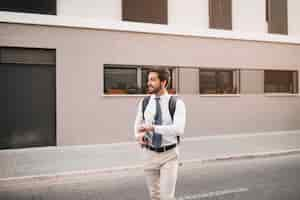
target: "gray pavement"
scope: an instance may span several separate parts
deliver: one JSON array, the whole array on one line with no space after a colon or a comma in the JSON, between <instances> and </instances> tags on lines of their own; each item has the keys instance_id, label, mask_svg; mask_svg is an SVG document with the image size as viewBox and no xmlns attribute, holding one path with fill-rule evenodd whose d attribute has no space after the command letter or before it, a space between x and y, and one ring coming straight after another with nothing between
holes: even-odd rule
<instances>
[{"instance_id":1,"label":"gray pavement","mask_svg":"<svg viewBox=\"0 0 300 200\"><path fill-rule=\"evenodd\" d=\"M51 176L56 176L75 173L87 173L95 171L99 172L108 171L114 171L140 168L142 164L142 160L139 154L141 152L139 147L135 142L129 143L76 146L49 147L11 150L4 150L0 151L0 182L17 178ZM295 151L300 152L300 131L285 131L283 132L273 132L261 134L249 134L204 137L194 138L187 138L183 140L180 149L181 154L180 159L184 163L196 161L203 161L219 159L225 159L237 157L275 154Z\"/></svg>"},{"instance_id":2,"label":"gray pavement","mask_svg":"<svg viewBox=\"0 0 300 200\"><path fill-rule=\"evenodd\" d=\"M300 200L300 155L286 155L276 157L260 158L241 160L222 161L209 163L191 163L183 165L180 169L176 193L177 199L183 200L188 199L198 199L251 200L255 199L262 200ZM0 185L0 199L8 200L13 199L19 200L38 199L48 200L53 199L94 200L148 200L148 194L142 170L99 174L90 175L92 174L69 177L58 177L57 179L31 180L17 184L12 184L8 183Z\"/></svg>"}]
</instances>

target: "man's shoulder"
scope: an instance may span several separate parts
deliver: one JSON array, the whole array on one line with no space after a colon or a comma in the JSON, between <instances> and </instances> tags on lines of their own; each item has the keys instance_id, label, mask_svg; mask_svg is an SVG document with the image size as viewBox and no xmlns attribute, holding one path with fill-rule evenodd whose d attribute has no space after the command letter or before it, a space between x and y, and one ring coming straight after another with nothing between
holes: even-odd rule
<instances>
[{"instance_id":1,"label":"man's shoulder","mask_svg":"<svg viewBox=\"0 0 300 200\"><path fill-rule=\"evenodd\" d=\"M142 97L138 100L139 104L139 105L143 105L145 103L150 100L151 96L152 95L146 95Z\"/></svg>"},{"instance_id":2,"label":"man's shoulder","mask_svg":"<svg viewBox=\"0 0 300 200\"><path fill-rule=\"evenodd\" d=\"M170 95L169 101L170 99L169 103L172 103L171 100L172 97L172 101L175 102L176 107L179 106L185 106L183 99L182 100L181 96L177 95Z\"/></svg>"},{"instance_id":3,"label":"man's shoulder","mask_svg":"<svg viewBox=\"0 0 300 200\"><path fill-rule=\"evenodd\" d=\"M185 106L184 100L180 97L182 96L176 95L173 96L176 101L176 106Z\"/></svg>"},{"instance_id":4,"label":"man's shoulder","mask_svg":"<svg viewBox=\"0 0 300 200\"><path fill-rule=\"evenodd\" d=\"M153 95L146 95L142 97L141 96L140 101L142 101L151 99L151 97Z\"/></svg>"},{"instance_id":5,"label":"man's shoulder","mask_svg":"<svg viewBox=\"0 0 300 200\"><path fill-rule=\"evenodd\" d=\"M141 95L139 98L140 102L141 101L144 99L151 97L151 95L145 94L146 95Z\"/></svg>"},{"instance_id":6,"label":"man's shoulder","mask_svg":"<svg viewBox=\"0 0 300 200\"><path fill-rule=\"evenodd\" d=\"M181 97L182 96L176 95L169 95L171 100L172 97L173 100L178 101L183 101Z\"/></svg>"}]
</instances>

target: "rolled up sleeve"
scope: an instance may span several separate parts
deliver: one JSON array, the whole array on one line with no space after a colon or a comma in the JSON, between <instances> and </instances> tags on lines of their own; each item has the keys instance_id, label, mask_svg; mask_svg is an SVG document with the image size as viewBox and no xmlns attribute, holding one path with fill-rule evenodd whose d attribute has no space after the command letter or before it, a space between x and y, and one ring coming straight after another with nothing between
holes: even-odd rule
<instances>
[{"instance_id":1,"label":"rolled up sleeve","mask_svg":"<svg viewBox=\"0 0 300 200\"><path fill-rule=\"evenodd\" d=\"M139 136L138 131L139 127L143 124L143 120L142 107L142 99L141 99L138 104L138 108L137 108L135 121L134 126L134 136L136 141L138 138L138 134Z\"/></svg>"},{"instance_id":2,"label":"rolled up sleeve","mask_svg":"<svg viewBox=\"0 0 300 200\"><path fill-rule=\"evenodd\" d=\"M154 125L154 132L158 133L162 135L169 136L178 136L176 135L182 136L184 133L185 126L186 120L186 110L184 102L180 99L178 99L176 103L176 109L174 114L173 123L170 125Z\"/></svg>"}]
</instances>

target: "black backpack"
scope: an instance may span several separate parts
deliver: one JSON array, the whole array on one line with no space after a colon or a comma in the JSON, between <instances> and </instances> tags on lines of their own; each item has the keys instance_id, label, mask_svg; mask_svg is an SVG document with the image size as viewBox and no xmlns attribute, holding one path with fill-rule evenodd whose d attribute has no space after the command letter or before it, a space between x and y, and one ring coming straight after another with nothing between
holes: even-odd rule
<instances>
[{"instance_id":1,"label":"black backpack","mask_svg":"<svg viewBox=\"0 0 300 200\"><path fill-rule=\"evenodd\" d=\"M169 107L169 112L171 116L173 122L174 116L174 115L176 108L177 97L175 96L170 96L168 107ZM151 96L147 96L143 99L142 106L142 115L144 121L145 119L144 113L147 106L149 102ZM180 141L180 136L177 136L177 142L179 145Z\"/></svg>"}]
</instances>

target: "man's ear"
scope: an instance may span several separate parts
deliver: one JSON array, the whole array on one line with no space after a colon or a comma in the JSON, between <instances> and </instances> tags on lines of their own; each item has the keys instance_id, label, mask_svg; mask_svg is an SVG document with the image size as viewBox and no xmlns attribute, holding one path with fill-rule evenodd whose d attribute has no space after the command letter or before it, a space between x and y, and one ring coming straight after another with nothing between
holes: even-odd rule
<instances>
[{"instance_id":1,"label":"man's ear","mask_svg":"<svg viewBox=\"0 0 300 200\"><path fill-rule=\"evenodd\" d=\"M167 88L167 81L165 80L163 82L162 80L162 84L164 85L164 88Z\"/></svg>"}]
</instances>

